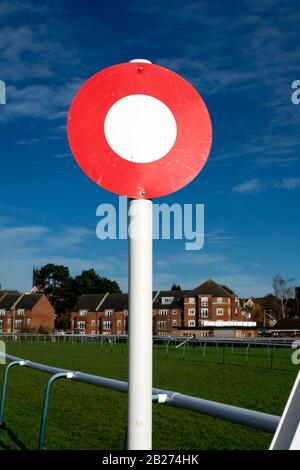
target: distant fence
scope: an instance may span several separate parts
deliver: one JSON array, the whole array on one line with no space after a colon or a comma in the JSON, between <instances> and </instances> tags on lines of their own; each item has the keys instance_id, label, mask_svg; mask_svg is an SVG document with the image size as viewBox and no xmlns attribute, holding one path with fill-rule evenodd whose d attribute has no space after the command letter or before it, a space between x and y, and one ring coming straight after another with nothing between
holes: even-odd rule
<instances>
[{"instance_id":1,"label":"distant fence","mask_svg":"<svg viewBox=\"0 0 300 470\"><path fill-rule=\"evenodd\" d=\"M273 415L212 401L182 394L178 392L153 388L153 401L175 407L189 410L242 425L253 427L268 432L275 433L281 417ZM5 406L7 398L7 384L11 369L16 366L37 370L51 375L45 390L43 407L41 415L41 420L39 436L38 449L45 449L46 427L47 423L49 402L53 385L57 380L62 378L94 385L120 392L127 393L128 389L128 383L123 381L117 380L65 369L49 366L0 352L0 357L4 357L10 362L5 366L0 406L0 427L3 426Z\"/></svg>"},{"instance_id":2,"label":"distant fence","mask_svg":"<svg viewBox=\"0 0 300 470\"><path fill-rule=\"evenodd\" d=\"M295 339L291 338L207 338L196 338L185 336L153 336L153 344L157 346L154 350L156 355L164 355L165 359L181 357L184 360L202 361L222 364L246 366L251 365L258 367L267 367L274 368L275 363L277 367L293 367L291 356L293 352L291 347ZM124 353L122 345L126 345L128 341L128 336L106 335L93 335L67 334L63 335L49 334L5 334L0 337L3 340L9 342L35 342L44 344L55 343L82 344L99 344L101 348L108 347L112 353L117 344L121 346L121 353ZM286 350L287 354L277 353L276 350ZM191 349L199 354L190 354ZM254 351L262 350L260 354Z\"/></svg>"},{"instance_id":3,"label":"distant fence","mask_svg":"<svg viewBox=\"0 0 300 470\"><path fill-rule=\"evenodd\" d=\"M239 338L221 337L212 337L194 338L182 335L172 335L168 336L153 336L154 343L159 343L163 344L166 342L177 345L182 342L189 341L189 343L197 345L205 343L212 343L241 344L246 345L250 344L263 345L291 345L295 338L287 337L243 337ZM51 334L23 333L13 334L9 333L0 335L0 339L10 341L36 341L41 342L45 341L58 342L97 342L102 340L105 341L122 342L126 343L128 340L128 335L92 335L70 334Z\"/></svg>"}]
</instances>

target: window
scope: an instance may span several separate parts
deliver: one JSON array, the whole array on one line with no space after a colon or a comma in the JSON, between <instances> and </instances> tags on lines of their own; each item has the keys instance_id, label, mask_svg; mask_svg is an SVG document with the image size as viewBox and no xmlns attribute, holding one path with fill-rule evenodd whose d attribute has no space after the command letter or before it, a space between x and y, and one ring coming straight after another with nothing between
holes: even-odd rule
<instances>
[{"instance_id":1,"label":"window","mask_svg":"<svg viewBox=\"0 0 300 470\"><path fill-rule=\"evenodd\" d=\"M23 316L25 313L25 309L17 309L17 315Z\"/></svg>"},{"instance_id":2,"label":"window","mask_svg":"<svg viewBox=\"0 0 300 470\"><path fill-rule=\"evenodd\" d=\"M124 310L124 315L128 315L128 310Z\"/></svg>"},{"instance_id":3,"label":"window","mask_svg":"<svg viewBox=\"0 0 300 470\"><path fill-rule=\"evenodd\" d=\"M95 335L96 334L95 330L92 330L91 333L91 335Z\"/></svg>"},{"instance_id":4,"label":"window","mask_svg":"<svg viewBox=\"0 0 300 470\"><path fill-rule=\"evenodd\" d=\"M206 308L202 308L201 311L201 317L204 318L208 318L208 309Z\"/></svg>"},{"instance_id":5,"label":"window","mask_svg":"<svg viewBox=\"0 0 300 470\"><path fill-rule=\"evenodd\" d=\"M228 304L232 303L231 302L231 299L229 297L228 299Z\"/></svg>"},{"instance_id":6,"label":"window","mask_svg":"<svg viewBox=\"0 0 300 470\"><path fill-rule=\"evenodd\" d=\"M31 320L29 317L27 320L27 324L30 325L31 325Z\"/></svg>"},{"instance_id":7,"label":"window","mask_svg":"<svg viewBox=\"0 0 300 470\"><path fill-rule=\"evenodd\" d=\"M96 326L96 320L91 320L91 326Z\"/></svg>"},{"instance_id":8,"label":"window","mask_svg":"<svg viewBox=\"0 0 300 470\"><path fill-rule=\"evenodd\" d=\"M177 315L177 310L173 310L173 314L174 316Z\"/></svg>"},{"instance_id":9,"label":"window","mask_svg":"<svg viewBox=\"0 0 300 470\"><path fill-rule=\"evenodd\" d=\"M162 297L161 299L161 303L164 304L171 304L174 298L172 297Z\"/></svg>"},{"instance_id":10,"label":"window","mask_svg":"<svg viewBox=\"0 0 300 470\"><path fill-rule=\"evenodd\" d=\"M108 316L112 316L113 314L113 310L105 310L105 315Z\"/></svg>"},{"instance_id":11,"label":"window","mask_svg":"<svg viewBox=\"0 0 300 470\"><path fill-rule=\"evenodd\" d=\"M86 322L84 321L77 321L77 328L81 329L85 329Z\"/></svg>"},{"instance_id":12,"label":"window","mask_svg":"<svg viewBox=\"0 0 300 470\"><path fill-rule=\"evenodd\" d=\"M120 320L117 321L117 326L120 327L122 326L122 321Z\"/></svg>"},{"instance_id":13,"label":"window","mask_svg":"<svg viewBox=\"0 0 300 470\"><path fill-rule=\"evenodd\" d=\"M87 316L88 312L87 310L79 310L79 316Z\"/></svg>"},{"instance_id":14,"label":"window","mask_svg":"<svg viewBox=\"0 0 300 470\"><path fill-rule=\"evenodd\" d=\"M188 325L190 327L194 327L195 325L195 320L189 320Z\"/></svg>"},{"instance_id":15,"label":"window","mask_svg":"<svg viewBox=\"0 0 300 470\"><path fill-rule=\"evenodd\" d=\"M195 304L196 303L195 298L189 298L189 304Z\"/></svg>"},{"instance_id":16,"label":"window","mask_svg":"<svg viewBox=\"0 0 300 470\"><path fill-rule=\"evenodd\" d=\"M166 326L166 322L164 321L158 321L157 325L159 329L165 329Z\"/></svg>"},{"instance_id":17,"label":"window","mask_svg":"<svg viewBox=\"0 0 300 470\"><path fill-rule=\"evenodd\" d=\"M10 325L11 325L12 321L10 318L7 320L7 324Z\"/></svg>"},{"instance_id":18,"label":"window","mask_svg":"<svg viewBox=\"0 0 300 470\"><path fill-rule=\"evenodd\" d=\"M208 306L208 297L202 297L201 300L201 306Z\"/></svg>"},{"instance_id":19,"label":"window","mask_svg":"<svg viewBox=\"0 0 300 470\"><path fill-rule=\"evenodd\" d=\"M177 326L177 320L173 320L172 322L172 326L175 326L173 327Z\"/></svg>"},{"instance_id":20,"label":"window","mask_svg":"<svg viewBox=\"0 0 300 470\"><path fill-rule=\"evenodd\" d=\"M11 333L11 328L8 328L7 331L7 333Z\"/></svg>"},{"instance_id":21,"label":"window","mask_svg":"<svg viewBox=\"0 0 300 470\"><path fill-rule=\"evenodd\" d=\"M0 316L4 316L5 314L5 309L0 309Z\"/></svg>"},{"instance_id":22,"label":"window","mask_svg":"<svg viewBox=\"0 0 300 470\"><path fill-rule=\"evenodd\" d=\"M18 326L22 325L23 321L22 323L22 320L15 320L15 325Z\"/></svg>"},{"instance_id":23,"label":"window","mask_svg":"<svg viewBox=\"0 0 300 470\"><path fill-rule=\"evenodd\" d=\"M168 310L166 309L161 309L160 311L160 315L165 316L169 315L168 314Z\"/></svg>"},{"instance_id":24,"label":"window","mask_svg":"<svg viewBox=\"0 0 300 470\"><path fill-rule=\"evenodd\" d=\"M223 303L223 298L222 297L218 297L217 299L217 303L219 304Z\"/></svg>"},{"instance_id":25,"label":"window","mask_svg":"<svg viewBox=\"0 0 300 470\"><path fill-rule=\"evenodd\" d=\"M0 320L0 327L4 326L3 325L3 320Z\"/></svg>"},{"instance_id":26,"label":"window","mask_svg":"<svg viewBox=\"0 0 300 470\"><path fill-rule=\"evenodd\" d=\"M218 316L222 316L223 314L223 308L218 308L216 314Z\"/></svg>"},{"instance_id":27,"label":"window","mask_svg":"<svg viewBox=\"0 0 300 470\"><path fill-rule=\"evenodd\" d=\"M111 329L111 321L104 321L103 323L103 327L106 329Z\"/></svg>"},{"instance_id":28,"label":"window","mask_svg":"<svg viewBox=\"0 0 300 470\"><path fill-rule=\"evenodd\" d=\"M195 316L195 308L189 308L188 311L188 315L191 316Z\"/></svg>"}]
</instances>

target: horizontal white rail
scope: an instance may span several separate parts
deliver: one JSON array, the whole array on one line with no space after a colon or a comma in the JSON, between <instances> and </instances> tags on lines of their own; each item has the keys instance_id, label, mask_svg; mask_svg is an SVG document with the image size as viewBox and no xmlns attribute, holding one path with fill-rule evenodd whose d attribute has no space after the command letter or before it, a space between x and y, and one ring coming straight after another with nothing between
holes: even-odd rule
<instances>
[{"instance_id":1,"label":"horizontal white rail","mask_svg":"<svg viewBox=\"0 0 300 470\"><path fill-rule=\"evenodd\" d=\"M153 388L153 394L163 394L167 395L166 404L180 408L186 409L206 415L225 420L238 424L249 426L269 432L274 433L281 417L273 415L208 400L182 394L178 392ZM42 364L0 352L0 356L10 361L24 361L24 366L36 370L50 374L64 373L68 372L72 373L71 380L83 382L107 388L116 391L128 393L128 382L117 380L71 370L63 369Z\"/></svg>"}]
</instances>

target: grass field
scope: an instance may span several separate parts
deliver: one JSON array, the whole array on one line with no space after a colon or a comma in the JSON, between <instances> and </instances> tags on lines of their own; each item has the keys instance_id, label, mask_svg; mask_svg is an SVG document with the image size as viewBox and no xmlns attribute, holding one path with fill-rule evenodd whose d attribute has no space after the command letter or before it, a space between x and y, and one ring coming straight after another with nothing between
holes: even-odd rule
<instances>
[{"instance_id":1,"label":"grass field","mask_svg":"<svg viewBox=\"0 0 300 470\"><path fill-rule=\"evenodd\" d=\"M168 357L164 346L154 345L154 386L221 402L278 415L282 412L298 370L290 361L291 350L276 350L271 369L271 351L264 348L251 348L248 362L245 366L246 351L244 347L234 348L226 347L224 357L222 347L209 346L204 352L203 347L187 348L185 352L181 349L169 348ZM83 383L61 380L54 387L50 404L46 440L46 449L124 449L127 406L127 395ZM158 450L205 449L267 449L273 435L264 432L164 405L154 404L153 415L153 448ZM7 342L7 353L46 364L123 380L127 380L127 346L122 344L70 343ZM37 449L41 410L45 386L49 375L26 368L15 367L10 374L4 421L6 425L0 431L0 449ZM2 383L4 366L0 366L0 378Z\"/></svg>"}]
</instances>

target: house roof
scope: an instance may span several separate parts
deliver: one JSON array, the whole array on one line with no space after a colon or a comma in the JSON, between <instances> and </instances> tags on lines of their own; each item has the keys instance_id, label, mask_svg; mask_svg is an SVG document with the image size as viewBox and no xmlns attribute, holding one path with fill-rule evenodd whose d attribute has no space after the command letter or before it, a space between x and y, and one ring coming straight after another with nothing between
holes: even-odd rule
<instances>
[{"instance_id":1,"label":"house roof","mask_svg":"<svg viewBox=\"0 0 300 470\"><path fill-rule=\"evenodd\" d=\"M120 311L126 309L128 309L128 294L124 293L122 294L109 294L104 301L99 310L103 311L107 309L111 309L113 310Z\"/></svg>"},{"instance_id":2,"label":"house roof","mask_svg":"<svg viewBox=\"0 0 300 470\"><path fill-rule=\"evenodd\" d=\"M22 294L18 293L16 294L5 294L0 300L0 309L4 309L8 310L12 308L14 304L15 304Z\"/></svg>"},{"instance_id":3,"label":"house roof","mask_svg":"<svg viewBox=\"0 0 300 470\"><path fill-rule=\"evenodd\" d=\"M83 294L79 299L72 309L74 312L78 311L82 309L90 311L95 311L100 302L102 301L105 295L105 294L101 293L103 294Z\"/></svg>"},{"instance_id":4,"label":"house roof","mask_svg":"<svg viewBox=\"0 0 300 470\"><path fill-rule=\"evenodd\" d=\"M208 280L191 291L190 291L184 296L187 297L194 297L200 295L210 295L214 297L235 297L234 295L230 293L224 288L211 279L208 279Z\"/></svg>"},{"instance_id":5,"label":"house roof","mask_svg":"<svg viewBox=\"0 0 300 470\"><path fill-rule=\"evenodd\" d=\"M5 294L19 294L21 293L17 290L0 290L0 297L1 297Z\"/></svg>"},{"instance_id":6,"label":"house roof","mask_svg":"<svg viewBox=\"0 0 300 470\"><path fill-rule=\"evenodd\" d=\"M179 308L180 306L180 300L183 298L185 294L189 292L190 291L184 290L172 290L168 291L159 291L159 293L153 304L153 308L160 308L164 306L168 308ZM165 297L173 297L174 299L171 304L167 303L167 304L162 303L162 298L164 298Z\"/></svg>"},{"instance_id":7,"label":"house roof","mask_svg":"<svg viewBox=\"0 0 300 470\"><path fill-rule=\"evenodd\" d=\"M29 310L31 310L36 304L40 299L42 296L42 294L26 294L21 297L16 306L17 308L21 308Z\"/></svg>"}]
</instances>

